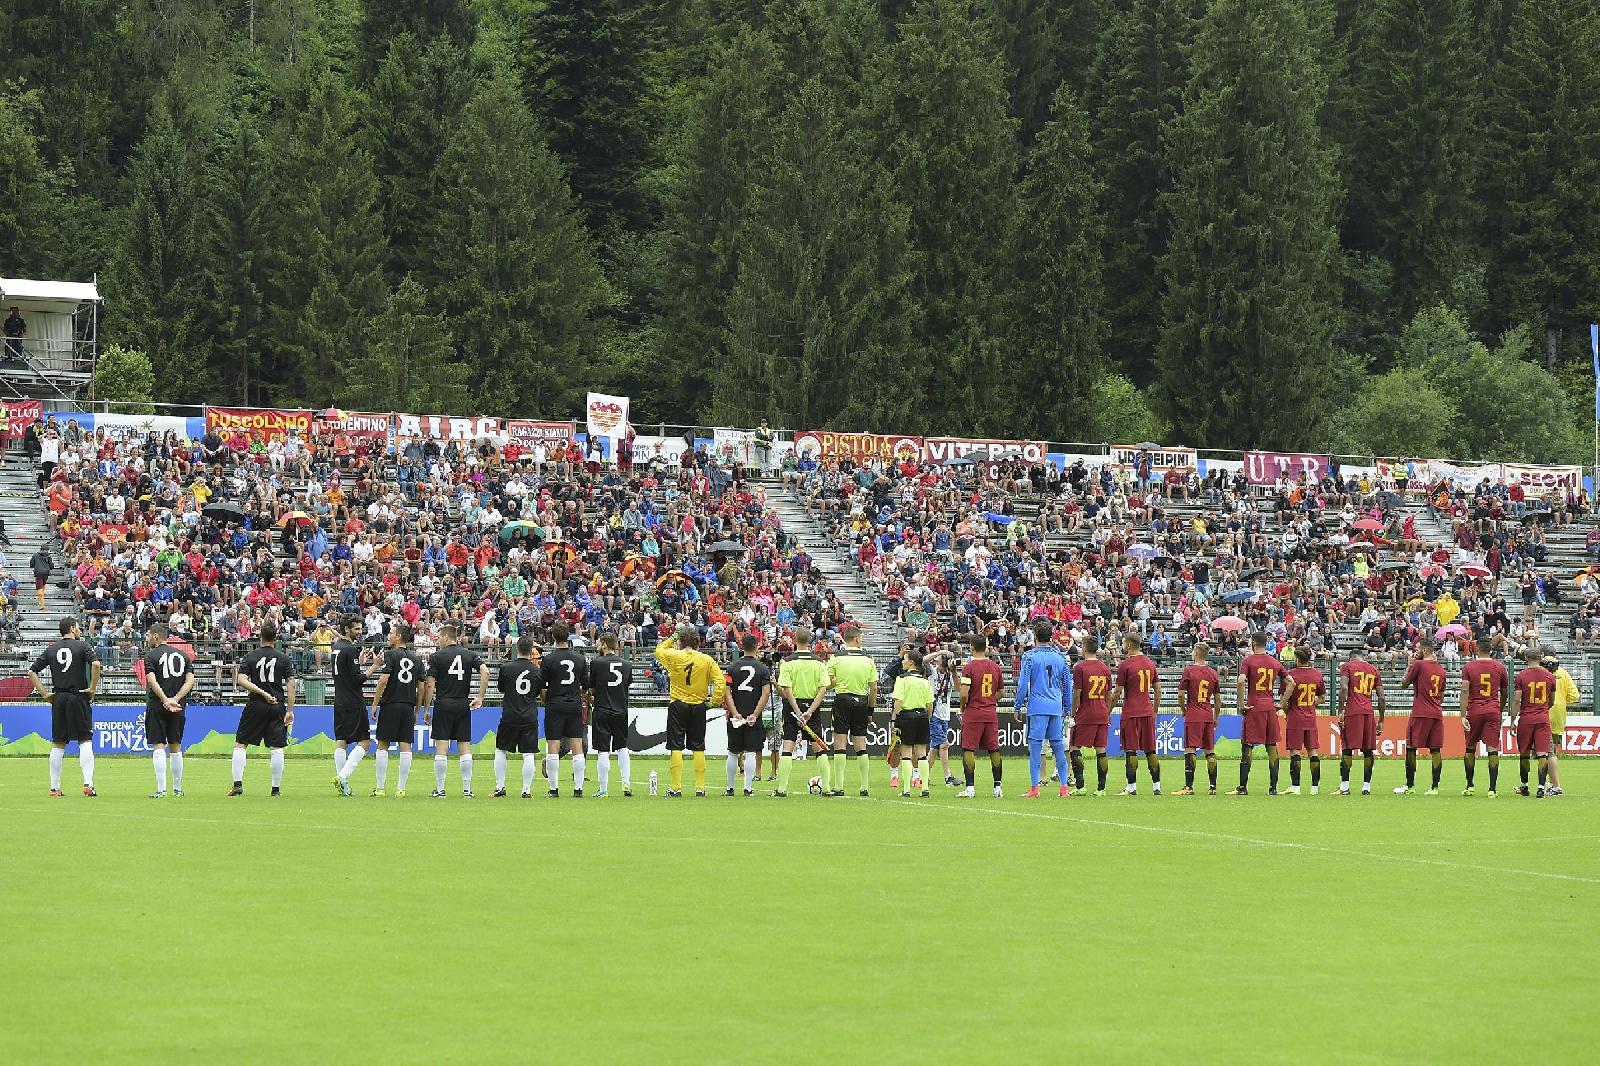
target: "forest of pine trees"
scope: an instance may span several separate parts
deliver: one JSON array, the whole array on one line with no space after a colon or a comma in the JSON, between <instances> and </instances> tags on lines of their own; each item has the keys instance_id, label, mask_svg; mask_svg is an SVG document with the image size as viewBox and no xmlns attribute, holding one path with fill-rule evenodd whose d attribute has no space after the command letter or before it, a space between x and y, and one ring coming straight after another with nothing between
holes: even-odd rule
<instances>
[{"instance_id":1,"label":"forest of pine trees","mask_svg":"<svg viewBox=\"0 0 1600 1066\"><path fill-rule=\"evenodd\" d=\"M1155 435L1185 444L1573 461L1585 454L1593 401L1588 326L1600 313L1600 0L280 0L13 0L0 8L0 275L101 280L105 340L149 355L157 400L572 416L587 389L632 395L635 421L750 423L1087 441Z\"/></svg>"}]
</instances>

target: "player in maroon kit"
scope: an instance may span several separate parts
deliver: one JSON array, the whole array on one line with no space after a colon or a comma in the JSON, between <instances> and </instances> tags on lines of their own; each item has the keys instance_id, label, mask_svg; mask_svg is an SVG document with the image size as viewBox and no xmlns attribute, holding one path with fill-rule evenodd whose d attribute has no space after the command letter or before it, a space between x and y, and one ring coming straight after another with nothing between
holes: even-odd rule
<instances>
[{"instance_id":1,"label":"player in maroon kit","mask_svg":"<svg viewBox=\"0 0 1600 1066\"><path fill-rule=\"evenodd\" d=\"M1341 740L1340 781L1339 795L1350 795L1349 782L1353 753L1360 750L1364 758L1362 795L1370 795L1377 739L1386 715L1386 701L1378 669L1363 658L1357 657L1341 665L1340 674L1345 683L1343 709L1338 722ZM1376 700L1376 720L1374 720L1374 700Z\"/></svg>"},{"instance_id":2,"label":"player in maroon kit","mask_svg":"<svg viewBox=\"0 0 1600 1066\"><path fill-rule=\"evenodd\" d=\"M1184 720L1185 786L1174 795L1192 797L1197 752L1205 756L1209 780L1209 795L1216 795L1218 770L1215 750L1216 702L1221 683L1217 671L1208 663L1209 647L1202 642L1196 644L1193 651L1193 662L1184 668L1179 684Z\"/></svg>"},{"instance_id":3,"label":"player in maroon kit","mask_svg":"<svg viewBox=\"0 0 1600 1066\"><path fill-rule=\"evenodd\" d=\"M1145 754L1152 782L1152 793L1161 796L1159 752L1155 741L1155 718L1160 696L1160 681L1156 665L1143 652L1141 638L1131 632L1124 640L1125 656L1117 668L1113 702L1121 706L1121 741L1124 753L1127 785L1121 796L1137 796L1137 754Z\"/></svg>"},{"instance_id":4,"label":"player in maroon kit","mask_svg":"<svg viewBox=\"0 0 1600 1066\"><path fill-rule=\"evenodd\" d=\"M975 753L981 750L987 752L990 758L995 797L1002 797L1002 762L998 734L998 704L1004 681L1001 667L986 656L986 640L981 634L971 639L973 657L961 668L960 681L962 719L961 732L965 789L956 795L962 798L972 798L975 794Z\"/></svg>"},{"instance_id":5,"label":"player in maroon kit","mask_svg":"<svg viewBox=\"0 0 1600 1066\"><path fill-rule=\"evenodd\" d=\"M1393 793L1400 795L1411 793L1415 785L1416 753L1419 748L1429 748L1432 765L1432 783L1426 795L1437 796L1442 770L1443 724L1442 706L1447 672L1433 657L1436 647L1432 640L1424 638L1419 641L1415 657L1410 664L1401 684L1413 690L1411 710L1407 733L1406 784L1395 788Z\"/></svg>"},{"instance_id":6,"label":"player in maroon kit","mask_svg":"<svg viewBox=\"0 0 1600 1066\"><path fill-rule=\"evenodd\" d=\"M1279 755L1278 688L1288 674L1279 659L1265 653L1266 638L1264 633L1258 632L1252 635L1252 653L1242 660L1238 685L1238 704L1243 712L1243 722L1239 784L1229 795L1246 796L1254 746L1265 745L1269 761L1269 795L1276 795L1279 772Z\"/></svg>"},{"instance_id":7,"label":"player in maroon kit","mask_svg":"<svg viewBox=\"0 0 1600 1066\"><path fill-rule=\"evenodd\" d=\"M1488 795L1492 799L1496 794L1500 757L1501 728L1509 697L1509 674L1504 664L1492 658L1487 647L1480 647L1475 657L1462 668L1461 709L1463 725L1466 735L1466 748L1463 758L1466 783L1463 796L1473 796L1478 743L1482 743L1488 755L1489 778Z\"/></svg>"},{"instance_id":8,"label":"player in maroon kit","mask_svg":"<svg viewBox=\"0 0 1600 1066\"><path fill-rule=\"evenodd\" d=\"M1073 703L1070 709L1071 729L1068 741L1069 757L1075 787L1081 794L1085 789L1085 774L1081 752L1084 747L1094 749L1097 757L1097 787L1093 795L1104 796L1108 777L1107 747L1110 716L1110 699L1113 677L1110 667L1098 657L1098 640L1092 635L1087 635L1081 640L1084 656L1073 668Z\"/></svg>"},{"instance_id":9,"label":"player in maroon kit","mask_svg":"<svg viewBox=\"0 0 1600 1066\"><path fill-rule=\"evenodd\" d=\"M1520 762L1521 784L1516 794L1527 797L1531 755L1539 757L1537 798L1544 798L1550 758L1552 748L1549 715L1558 682L1555 675L1540 664L1541 651L1536 647L1531 647L1524 653L1529 665L1515 676L1515 692L1511 705L1511 717L1516 730Z\"/></svg>"},{"instance_id":10,"label":"player in maroon kit","mask_svg":"<svg viewBox=\"0 0 1600 1066\"><path fill-rule=\"evenodd\" d=\"M1299 645L1295 649L1296 667L1289 671L1283 704L1283 712L1286 718L1286 748L1290 753L1291 794L1299 795L1301 787L1301 764L1303 755L1310 760L1311 794L1319 793L1321 771L1316 711L1328 690L1322 672L1311 665L1310 649Z\"/></svg>"}]
</instances>

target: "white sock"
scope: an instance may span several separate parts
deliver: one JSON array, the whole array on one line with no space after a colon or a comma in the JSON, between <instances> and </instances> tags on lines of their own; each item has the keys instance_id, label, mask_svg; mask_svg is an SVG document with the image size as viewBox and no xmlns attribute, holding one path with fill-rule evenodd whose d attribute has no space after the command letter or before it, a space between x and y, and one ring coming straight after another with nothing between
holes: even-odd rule
<instances>
[{"instance_id":1,"label":"white sock","mask_svg":"<svg viewBox=\"0 0 1600 1066\"><path fill-rule=\"evenodd\" d=\"M559 775L559 755L546 754L544 761L544 770L549 789L553 790L558 787Z\"/></svg>"},{"instance_id":2,"label":"white sock","mask_svg":"<svg viewBox=\"0 0 1600 1066\"><path fill-rule=\"evenodd\" d=\"M610 754L606 752L600 752L596 753L597 765L598 791L603 792L608 791L610 774Z\"/></svg>"},{"instance_id":3,"label":"white sock","mask_svg":"<svg viewBox=\"0 0 1600 1066\"><path fill-rule=\"evenodd\" d=\"M726 787L731 790L735 787L735 782L738 775L739 762L740 756L736 754L728 754L726 761Z\"/></svg>"},{"instance_id":4,"label":"white sock","mask_svg":"<svg viewBox=\"0 0 1600 1066\"><path fill-rule=\"evenodd\" d=\"M744 756L743 777L743 791L752 791L758 755L746 752Z\"/></svg>"},{"instance_id":5,"label":"white sock","mask_svg":"<svg viewBox=\"0 0 1600 1066\"><path fill-rule=\"evenodd\" d=\"M617 753L617 763L623 786L626 790L631 788L630 763L631 759L631 754L629 750L625 749Z\"/></svg>"},{"instance_id":6,"label":"white sock","mask_svg":"<svg viewBox=\"0 0 1600 1066\"><path fill-rule=\"evenodd\" d=\"M341 776L347 755L347 750L343 747L336 746L333 751L333 761L336 776Z\"/></svg>"},{"instance_id":7,"label":"white sock","mask_svg":"<svg viewBox=\"0 0 1600 1066\"><path fill-rule=\"evenodd\" d=\"M348 750L340 776L343 781L347 782L364 757L366 752L364 747L359 745Z\"/></svg>"},{"instance_id":8,"label":"white sock","mask_svg":"<svg viewBox=\"0 0 1600 1066\"><path fill-rule=\"evenodd\" d=\"M65 751L61 748L51 747L49 758L49 766L50 786L52 791L60 791Z\"/></svg>"},{"instance_id":9,"label":"white sock","mask_svg":"<svg viewBox=\"0 0 1600 1066\"><path fill-rule=\"evenodd\" d=\"M389 762L389 752L387 747L380 747L375 754L376 761L375 766L375 788L381 790L385 788Z\"/></svg>"},{"instance_id":10,"label":"white sock","mask_svg":"<svg viewBox=\"0 0 1600 1066\"><path fill-rule=\"evenodd\" d=\"M397 787L399 791L404 791L411 771L414 752L402 750L399 756L399 766Z\"/></svg>"},{"instance_id":11,"label":"white sock","mask_svg":"<svg viewBox=\"0 0 1600 1066\"><path fill-rule=\"evenodd\" d=\"M522 793L530 793L537 773L537 756L526 752L523 756L522 769Z\"/></svg>"},{"instance_id":12,"label":"white sock","mask_svg":"<svg viewBox=\"0 0 1600 1066\"><path fill-rule=\"evenodd\" d=\"M494 771L496 791L504 791L505 781L507 770L507 752L496 749L494 757Z\"/></svg>"},{"instance_id":13,"label":"white sock","mask_svg":"<svg viewBox=\"0 0 1600 1066\"><path fill-rule=\"evenodd\" d=\"M581 791L584 787L586 764L586 755L573 755L572 760L573 786L575 791Z\"/></svg>"},{"instance_id":14,"label":"white sock","mask_svg":"<svg viewBox=\"0 0 1600 1066\"><path fill-rule=\"evenodd\" d=\"M91 743L80 743L79 759L84 785L92 787L93 782L95 758Z\"/></svg>"},{"instance_id":15,"label":"white sock","mask_svg":"<svg viewBox=\"0 0 1600 1066\"><path fill-rule=\"evenodd\" d=\"M434 771L436 790L443 792L447 777L448 757L445 753L436 754L434 762Z\"/></svg>"},{"instance_id":16,"label":"white sock","mask_svg":"<svg viewBox=\"0 0 1600 1066\"><path fill-rule=\"evenodd\" d=\"M245 748L235 747L232 757L232 765L233 781L238 784L242 784L244 777L247 753Z\"/></svg>"},{"instance_id":17,"label":"white sock","mask_svg":"<svg viewBox=\"0 0 1600 1066\"><path fill-rule=\"evenodd\" d=\"M152 759L158 792L167 792L167 786L168 756L165 748L155 748L152 753Z\"/></svg>"},{"instance_id":18,"label":"white sock","mask_svg":"<svg viewBox=\"0 0 1600 1066\"><path fill-rule=\"evenodd\" d=\"M169 755L172 788L177 791L182 791L184 759L182 751L172 751Z\"/></svg>"},{"instance_id":19,"label":"white sock","mask_svg":"<svg viewBox=\"0 0 1600 1066\"><path fill-rule=\"evenodd\" d=\"M471 791L473 771L473 757L470 753L459 756L459 766L463 791Z\"/></svg>"},{"instance_id":20,"label":"white sock","mask_svg":"<svg viewBox=\"0 0 1600 1066\"><path fill-rule=\"evenodd\" d=\"M281 787L284 767L284 752L282 748L271 749L270 756L271 784L273 788Z\"/></svg>"}]
</instances>

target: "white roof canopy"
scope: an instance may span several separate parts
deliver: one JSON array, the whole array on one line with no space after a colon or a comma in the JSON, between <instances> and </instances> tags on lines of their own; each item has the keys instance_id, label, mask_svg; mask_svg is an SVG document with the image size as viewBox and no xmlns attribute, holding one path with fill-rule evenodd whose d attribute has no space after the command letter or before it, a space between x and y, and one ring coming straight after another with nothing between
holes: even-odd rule
<instances>
[{"instance_id":1,"label":"white roof canopy","mask_svg":"<svg viewBox=\"0 0 1600 1066\"><path fill-rule=\"evenodd\" d=\"M99 302L100 298L95 284L27 279L0 278L0 304L9 301L25 301L37 307L48 304L64 305L62 310L69 310L85 302Z\"/></svg>"}]
</instances>

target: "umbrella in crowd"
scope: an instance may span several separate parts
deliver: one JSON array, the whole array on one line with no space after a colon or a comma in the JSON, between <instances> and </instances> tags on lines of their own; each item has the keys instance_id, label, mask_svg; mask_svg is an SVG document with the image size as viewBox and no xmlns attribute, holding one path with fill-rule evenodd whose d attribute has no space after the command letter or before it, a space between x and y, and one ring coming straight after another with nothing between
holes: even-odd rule
<instances>
[{"instance_id":1,"label":"umbrella in crowd","mask_svg":"<svg viewBox=\"0 0 1600 1066\"><path fill-rule=\"evenodd\" d=\"M286 528L289 524L293 523L305 526L313 526L317 523L312 516L303 510L294 510L287 513L280 518L277 524L281 528Z\"/></svg>"},{"instance_id":2,"label":"umbrella in crowd","mask_svg":"<svg viewBox=\"0 0 1600 1066\"><path fill-rule=\"evenodd\" d=\"M553 559L560 557L569 563L575 561L580 553L570 545L563 543L552 543L544 546L549 557Z\"/></svg>"},{"instance_id":3,"label":"umbrella in crowd","mask_svg":"<svg viewBox=\"0 0 1600 1066\"><path fill-rule=\"evenodd\" d=\"M232 522L243 524L246 518L245 513L238 505L224 502L214 502L208 504L203 508L201 513L204 518L219 522Z\"/></svg>"},{"instance_id":4,"label":"umbrella in crowd","mask_svg":"<svg viewBox=\"0 0 1600 1066\"><path fill-rule=\"evenodd\" d=\"M1260 595L1253 589L1238 589L1228 593L1222 597L1222 602L1228 604L1236 604L1254 601Z\"/></svg>"},{"instance_id":5,"label":"umbrella in crowd","mask_svg":"<svg viewBox=\"0 0 1600 1066\"><path fill-rule=\"evenodd\" d=\"M1397 560L1384 563L1379 566L1380 570L1386 572L1398 572L1408 570L1412 568L1413 564L1407 561L1399 561Z\"/></svg>"},{"instance_id":6,"label":"umbrella in crowd","mask_svg":"<svg viewBox=\"0 0 1600 1066\"><path fill-rule=\"evenodd\" d=\"M1232 615L1225 615L1214 619L1211 623L1212 628L1222 632L1241 632L1248 628L1248 623L1240 617Z\"/></svg>"},{"instance_id":7,"label":"umbrella in crowd","mask_svg":"<svg viewBox=\"0 0 1600 1066\"><path fill-rule=\"evenodd\" d=\"M1257 567L1245 570L1240 575L1241 580L1250 580L1268 572L1268 568L1264 567Z\"/></svg>"},{"instance_id":8,"label":"umbrella in crowd","mask_svg":"<svg viewBox=\"0 0 1600 1066\"><path fill-rule=\"evenodd\" d=\"M1351 528L1364 531L1376 531L1383 528L1382 523L1375 519L1369 518L1362 518L1351 523Z\"/></svg>"},{"instance_id":9,"label":"umbrella in crowd","mask_svg":"<svg viewBox=\"0 0 1600 1066\"><path fill-rule=\"evenodd\" d=\"M742 542L729 540L725 540L713 544L706 550L710 553L745 553L749 548Z\"/></svg>"},{"instance_id":10,"label":"umbrella in crowd","mask_svg":"<svg viewBox=\"0 0 1600 1066\"><path fill-rule=\"evenodd\" d=\"M1442 640L1454 637L1466 637L1470 632L1467 627L1459 623L1452 623L1443 626L1438 629L1435 634L1436 638Z\"/></svg>"},{"instance_id":11,"label":"umbrella in crowd","mask_svg":"<svg viewBox=\"0 0 1600 1066\"><path fill-rule=\"evenodd\" d=\"M991 522L1004 526L1008 526L1016 521L1014 516L1007 515L996 512L986 512L984 517Z\"/></svg>"},{"instance_id":12,"label":"umbrella in crowd","mask_svg":"<svg viewBox=\"0 0 1600 1066\"><path fill-rule=\"evenodd\" d=\"M537 542L541 539L538 527L534 523L522 520L517 520L504 524L499 533L500 539L508 542L520 538L532 539Z\"/></svg>"},{"instance_id":13,"label":"umbrella in crowd","mask_svg":"<svg viewBox=\"0 0 1600 1066\"><path fill-rule=\"evenodd\" d=\"M966 457L956 457L944 461L942 465L946 467L965 467L975 465L974 460Z\"/></svg>"},{"instance_id":14,"label":"umbrella in crowd","mask_svg":"<svg viewBox=\"0 0 1600 1066\"><path fill-rule=\"evenodd\" d=\"M1379 547L1376 543L1365 541L1357 541L1349 543L1345 547L1346 552L1365 552L1376 553Z\"/></svg>"},{"instance_id":15,"label":"umbrella in crowd","mask_svg":"<svg viewBox=\"0 0 1600 1066\"><path fill-rule=\"evenodd\" d=\"M1574 574L1574 579L1580 579L1587 575L1600 574L1600 566L1595 565L1591 565L1580 569ZM1464 573L1466 568L1462 568Z\"/></svg>"},{"instance_id":16,"label":"umbrella in crowd","mask_svg":"<svg viewBox=\"0 0 1600 1066\"><path fill-rule=\"evenodd\" d=\"M636 571L642 568L648 571L653 569L655 564L651 559L641 554L633 554L628 556L622 565L621 572L623 576L630 576Z\"/></svg>"},{"instance_id":17,"label":"umbrella in crowd","mask_svg":"<svg viewBox=\"0 0 1600 1066\"><path fill-rule=\"evenodd\" d=\"M1159 450L1162 446L1157 443L1149 441L1145 441L1134 444L1134 447L1143 450Z\"/></svg>"},{"instance_id":18,"label":"umbrella in crowd","mask_svg":"<svg viewBox=\"0 0 1600 1066\"><path fill-rule=\"evenodd\" d=\"M1475 563L1473 564L1466 564L1459 567L1459 572L1463 575L1470 577L1481 578L1488 578L1492 576L1492 572L1488 567Z\"/></svg>"},{"instance_id":19,"label":"umbrella in crowd","mask_svg":"<svg viewBox=\"0 0 1600 1066\"><path fill-rule=\"evenodd\" d=\"M1151 560L1156 558L1160 555L1160 551L1154 545L1134 544L1127 549L1126 555L1135 559Z\"/></svg>"},{"instance_id":20,"label":"umbrella in crowd","mask_svg":"<svg viewBox=\"0 0 1600 1066\"><path fill-rule=\"evenodd\" d=\"M688 583L689 579L683 571L678 569L674 569L662 575L656 581L656 587L659 589L669 582L681 582Z\"/></svg>"}]
</instances>

